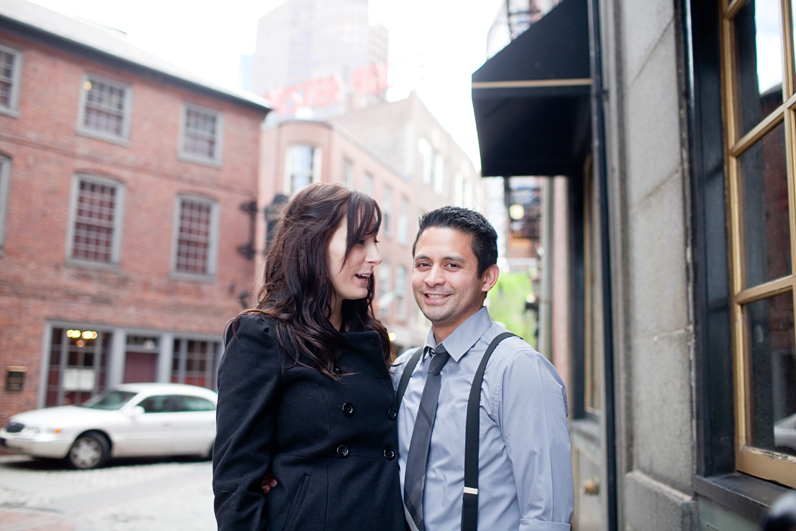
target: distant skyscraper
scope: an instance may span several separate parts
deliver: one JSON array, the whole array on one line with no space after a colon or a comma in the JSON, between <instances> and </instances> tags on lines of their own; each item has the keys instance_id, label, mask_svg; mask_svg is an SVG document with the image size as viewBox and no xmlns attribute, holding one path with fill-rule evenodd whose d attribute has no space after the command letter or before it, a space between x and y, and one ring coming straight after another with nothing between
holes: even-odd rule
<instances>
[{"instance_id":1,"label":"distant skyscraper","mask_svg":"<svg viewBox=\"0 0 796 531\"><path fill-rule=\"evenodd\" d=\"M256 47L252 67L252 91L268 98L274 106L274 111L284 117L312 109L315 119L343 114L347 109L361 107L375 101L385 101L387 83L388 31L382 26L370 26L368 19L368 0L288 0L259 19Z\"/></svg>"}]
</instances>

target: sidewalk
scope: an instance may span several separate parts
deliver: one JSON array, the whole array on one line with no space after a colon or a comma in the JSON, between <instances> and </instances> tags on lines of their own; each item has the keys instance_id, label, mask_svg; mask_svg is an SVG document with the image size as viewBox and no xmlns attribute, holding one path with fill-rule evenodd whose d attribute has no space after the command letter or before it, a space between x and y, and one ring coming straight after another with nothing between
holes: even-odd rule
<instances>
[{"instance_id":1,"label":"sidewalk","mask_svg":"<svg viewBox=\"0 0 796 531\"><path fill-rule=\"evenodd\" d=\"M60 514L48 511L38 511L27 509L17 509L5 507L0 507L0 531L80 531L84 527L75 525L70 517Z\"/></svg>"}]
</instances>

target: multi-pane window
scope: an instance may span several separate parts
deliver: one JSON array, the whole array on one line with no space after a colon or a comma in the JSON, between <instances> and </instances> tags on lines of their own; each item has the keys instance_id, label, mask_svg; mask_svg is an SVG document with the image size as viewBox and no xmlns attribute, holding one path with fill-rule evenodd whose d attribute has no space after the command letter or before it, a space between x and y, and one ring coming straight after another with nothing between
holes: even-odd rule
<instances>
[{"instance_id":1,"label":"multi-pane window","mask_svg":"<svg viewBox=\"0 0 796 531\"><path fill-rule=\"evenodd\" d=\"M432 184L435 163L434 162L434 151L427 139L421 137L418 141L418 152L420 160L420 170L422 182L426 184Z\"/></svg>"},{"instance_id":2,"label":"multi-pane window","mask_svg":"<svg viewBox=\"0 0 796 531\"><path fill-rule=\"evenodd\" d=\"M131 89L127 86L93 76L85 76L82 91L82 104L80 120L80 128L83 132L111 139L127 139L129 132L129 124Z\"/></svg>"},{"instance_id":3,"label":"multi-pane window","mask_svg":"<svg viewBox=\"0 0 796 531\"><path fill-rule=\"evenodd\" d=\"M8 113L12 113L16 111L18 107L18 100L21 66L21 53L5 46L0 46L0 111L4 111Z\"/></svg>"},{"instance_id":4,"label":"multi-pane window","mask_svg":"<svg viewBox=\"0 0 796 531\"><path fill-rule=\"evenodd\" d=\"M793 20L782 15L795 13L791 0L758 0L747 2L724 2L722 27L723 53L724 103L727 145L728 209L730 233L732 309L736 407L736 467L743 472L796 487L796 445L786 435L796 424L796 344L794 328L794 298L796 294L796 277L793 272L796 226L796 182L794 178L796 114Z\"/></svg>"},{"instance_id":5,"label":"multi-pane window","mask_svg":"<svg viewBox=\"0 0 796 531\"><path fill-rule=\"evenodd\" d=\"M303 188L312 183L320 181L321 149L308 145L290 145L287 150L285 172L285 194L291 196Z\"/></svg>"},{"instance_id":6,"label":"multi-pane window","mask_svg":"<svg viewBox=\"0 0 796 531\"><path fill-rule=\"evenodd\" d=\"M205 275L215 273L216 224L216 203L205 199L180 197L178 201L177 216L176 253L174 263L174 270L179 273L184 273L196 275Z\"/></svg>"},{"instance_id":7,"label":"multi-pane window","mask_svg":"<svg viewBox=\"0 0 796 531\"><path fill-rule=\"evenodd\" d=\"M174 339L171 380L174 383L182 383L215 389L215 378L220 344L215 341L206 341L190 339Z\"/></svg>"},{"instance_id":8,"label":"multi-pane window","mask_svg":"<svg viewBox=\"0 0 796 531\"><path fill-rule=\"evenodd\" d=\"M0 252L2 252L4 245L5 223L6 213L10 186L11 166L11 159L0 155Z\"/></svg>"},{"instance_id":9,"label":"multi-pane window","mask_svg":"<svg viewBox=\"0 0 796 531\"><path fill-rule=\"evenodd\" d=\"M406 289L407 267L401 265L396 268L395 291L397 307L397 313L398 319L404 321L407 317L407 309L405 293Z\"/></svg>"},{"instance_id":10,"label":"multi-pane window","mask_svg":"<svg viewBox=\"0 0 796 531\"><path fill-rule=\"evenodd\" d=\"M371 173L365 173L363 180L363 192L372 197L374 196L374 179Z\"/></svg>"},{"instance_id":11,"label":"multi-pane window","mask_svg":"<svg viewBox=\"0 0 796 531\"><path fill-rule=\"evenodd\" d=\"M220 113L190 105L186 105L183 110L182 144L181 155L187 159L205 162L221 162L221 145L223 118Z\"/></svg>"},{"instance_id":12,"label":"multi-pane window","mask_svg":"<svg viewBox=\"0 0 796 531\"><path fill-rule=\"evenodd\" d=\"M69 256L73 259L98 263L118 263L119 257L121 224L124 188L119 184L107 180L85 176L78 176L74 182L73 198L74 202L73 219L70 225L69 246Z\"/></svg>"},{"instance_id":13,"label":"multi-pane window","mask_svg":"<svg viewBox=\"0 0 796 531\"><path fill-rule=\"evenodd\" d=\"M348 159L344 159L343 162L342 180L343 184L350 187L354 187L354 167L352 162Z\"/></svg>"},{"instance_id":14,"label":"multi-pane window","mask_svg":"<svg viewBox=\"0 0 796 531\"><path fill-rule=\"evenodd\" d=\"M409 202L406 197L402 197L401 199L398 218L397 237L398 243L402 244L406 244L408 240L409 210Z\"/></svg>"},{"instance_id":15,"label":"multi-pane window","mask_svg":"<svg viewBox=\"0 0 796 531\"><path fill-rule=\"evenodd\" d=\"M47 407L81 403L105 389L107 360L110 350L112 333L99 331L89 326L70 327L54 327L51 335L45 404Z\"/></svg>"},{"instance_id":16,"label":"multi-pane window","mask_svg":"<svg viewBox=\"0 0 796 531\"><path fill-rule=\"evenodd\" d=\"M381 206L382 214L382 222L381 233L386 237L392 237L393 207L392 188L385 185L383 189L383 194Z\"/></svg>"},{"instance_id":17,"label":"multi-pane window","mask_svg":"<svg viewBox=\"0 0 796 531\"><path fill-rule=\"evenodd\" d=\"M392 288L392 269L390 263L384 260L377 270L377 272L379 283L379 294L378 305L379 317L383 319L389 318L393 299Z\"/></svg>"}]
</instances>

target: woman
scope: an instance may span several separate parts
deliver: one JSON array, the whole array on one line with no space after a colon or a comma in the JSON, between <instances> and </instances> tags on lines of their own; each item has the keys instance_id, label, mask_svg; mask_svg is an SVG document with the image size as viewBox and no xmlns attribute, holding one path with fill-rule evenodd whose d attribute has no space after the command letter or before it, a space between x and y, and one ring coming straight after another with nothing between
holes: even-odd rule
<instances>
[{"instance_id":1,"label":"woman","mask_svg":"<svg viewBox=\"0 0 796 531\"><path fill-rule=\"evenodd\" d=\"M376 239L382 216L374 200L362 193L339 185L315 184L300 191L286 207L267 257L264 279L257 308L244 312L232 321L225 334L226 350L219 372L219 394L213 482L218 530L405 530L396 455L395 395L388 371L390 361L389 342L385 328L373 317L372 304L375 267L381 262ZM275 476L279 483L265 496L262 481Z\"/></svg>"}]
</instances>

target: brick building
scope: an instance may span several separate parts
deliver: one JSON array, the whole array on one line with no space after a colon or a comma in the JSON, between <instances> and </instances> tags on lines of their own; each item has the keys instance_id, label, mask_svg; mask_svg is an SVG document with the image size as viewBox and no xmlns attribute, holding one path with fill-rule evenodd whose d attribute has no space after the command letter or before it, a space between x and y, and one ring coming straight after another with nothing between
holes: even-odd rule
<instances>
[{"instance_id":1,"label":"brick building","mask_svg":"<svg viewBox=\"0 0 796 531\"><path fill-rule=\"evenodd\" d=\"M239 297L254 275L254 263L238 250L253 239L251 218L240 206L256 200L260 125L268 110L264 100L205 82L127 44L122 35L56 13L22 0L0 1L0 366L3 382L0 392L0 423L14 412L81 401L107 386L128 381L174 381L212 387L223 327L242 307Z\"/></svg>"}]
</instances>

